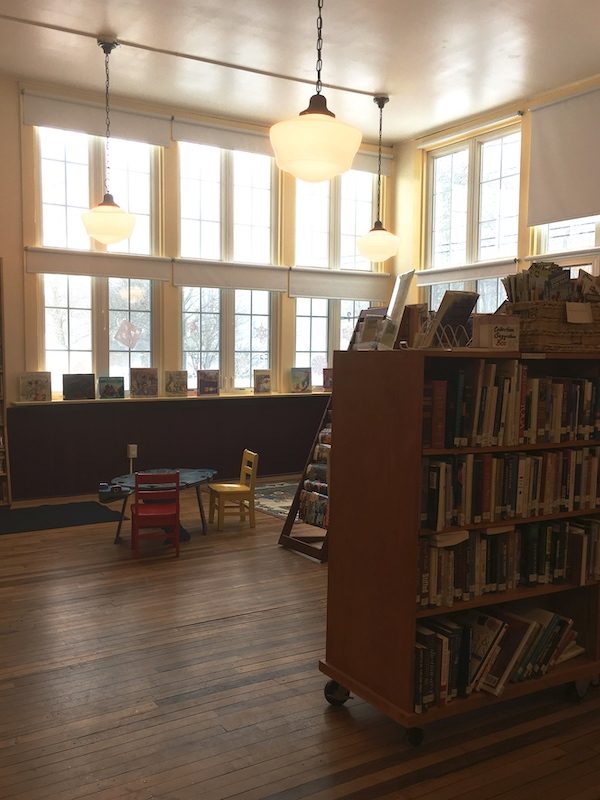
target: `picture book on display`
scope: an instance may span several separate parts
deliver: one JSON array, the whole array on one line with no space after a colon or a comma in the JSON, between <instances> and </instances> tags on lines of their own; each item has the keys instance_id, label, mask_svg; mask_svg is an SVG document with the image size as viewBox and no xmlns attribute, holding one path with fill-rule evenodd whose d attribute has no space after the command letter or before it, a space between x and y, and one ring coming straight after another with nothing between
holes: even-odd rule
<instances>
[{"instance_id":1,"label":"picture book on display","mask_svg":"<svg viewBox=\"0 0 600 800\"><path fill-rule=\"evenodd\" d=\"M323 391L332 391L333 387L333 368L324 367L323 370Z\"/></svg>"},{"instance_id":2,"label":"picture book on display","mask_svg":"<svg viewBox=\"0 0 600 800\"><path fill-rule=\"evenodd\" d=\"M99 399L115 399L124 398L124 378L121 376L114 377L102 376L98 378L98 395Z\"/></svg>"},{"instance_id":3,"label":"picture book on display","mask_svg":"<svg viewBox=\"0 0 600 800\"><path fill-rule=\"evenodd\" d=\"M51 392L51 372L26 372L19 375L19 400L28 402L35 401L51 401L52 397Z\"/></svg>"},{"instance_id":4,"label":"picture book on display","mask_svg":"<svg viewBox=\"0 0 600 800\"><path fill-rule=\"evenodd\" d=\"M88 374L63 374L63 400L95 399L95 375L92 373Z\"/></svg>"},{"instance_id":5,"label":"picture book on display","mask_svg":"<svg viewBox=\"0 0 600 800\"><path fill-rule=\"evenodd\" d=\"M426 329L415 339L415 347L424 348L439 346L457 346L466 345L468 338L465 331L471 314L480 296L477 292L447 290L444 295L437 311Z\"/></svg>"},{"instance_id":6,"label":"picture book on display","mask_svg":"<svg viewBox=\"0 0 600 800\"><path fill-rule=\"evenodd\" d=\"M291 367L291 392L296 393L300 393L311 392L312 388L311 381L311 367Z\"/></svg>"},{"instance_id":7,"label":"picture book on display","mask_svg":"<svg viewBox=\"0 0 600 800\"><path fill-rule=\"evenodd\" d=\"M220 391L219 376L219 369L215 369L211 370L197 370L197 396L208 395L218 395Z\"/></svg>"},{"instance_id":8,"label":"picture book on display","mask_svg":"<svg viewBox=\"0 0 600 800\"><path fill-rule=\"evenodd\" d=\"M165 394L169 396L187 396L188 390L188 374L186 370L167 370L165 373Z\"/></svg>"},{"instance_id":9,"label":"picture book on display","mask_svg":"<svg viewBox=\"0 0 600 800\"><path fill-rule=\"evenodd\" d=\"M130 368L130 397L154 397L158 396L158 368Z\"/></svg>"},{"instance_id":10,"label":"picture book on display","mask_svg":"<svg viewBox=\"0 0 600 800\"><path fill-rule=\"evenodd\" d=\"M271 393L271 373L269 369L255 369L253 374L254 386L254 394L265 393Z\"/></svg>"}]
</instances>

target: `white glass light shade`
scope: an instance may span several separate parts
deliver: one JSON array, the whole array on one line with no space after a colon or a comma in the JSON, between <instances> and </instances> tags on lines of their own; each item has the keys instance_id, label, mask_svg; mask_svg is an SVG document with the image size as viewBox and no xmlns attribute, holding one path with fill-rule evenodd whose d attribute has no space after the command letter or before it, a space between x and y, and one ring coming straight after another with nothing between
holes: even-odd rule
<instances>
[{"instance_id":1,"label":"white glass light shade","mask_svg":"<svg viewBox=\"0 0 600 800\"><path fill-rule=\"evenodd\" d=\"M363 135L358 129L337 120L332 115L316 113L304 113L293 119L276 123L270 130L270 138L278 167L282 170L302 180L314 182L326 180L343 173L350 169Z\"/></svg>"},{"instance_id":2,"label":"white glass light shade","mask_svg":"<svg viewBox=\"0 0 600 800\"><path fill-rule=\"evenodd\" d=\"M110 194L105 194L102 203L82 214L83 223L89 236L104 244L110 244L129 238L135 225L135 215L126 212L117 205Z\"/></svg>"},{"instance_id":3,"label":"white glass light shade","mask_svg":"<svg viewBox=\"0 0 600 800\"><path fill-rule=\"evenodd\" d=\"M398 237L388 231L379 223L378 227L377 222L373 229L363 236L358 239L357 246L359 252L363 257L372 262L382 262L386 260L397 253L399 246L399 241Z\"/></svg>"}]
</instances>

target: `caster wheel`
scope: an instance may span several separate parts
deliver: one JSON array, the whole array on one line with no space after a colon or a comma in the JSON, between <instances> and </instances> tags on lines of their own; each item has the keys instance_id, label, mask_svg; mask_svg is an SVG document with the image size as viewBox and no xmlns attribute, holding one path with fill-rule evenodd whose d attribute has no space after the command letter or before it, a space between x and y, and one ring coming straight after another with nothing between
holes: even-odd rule
<instances>
[{"instance_id":1,"label":"caster wheel","mask_svg":"<svg viewBox=\"0 0 600 800\"><path fill-rule=\"evenodd\" d=\"M324 687L324 695L327 702L334 706L341 706L349 699L350 695L349 691L334 680L329 680Z\"/></svg>"},{"instance_id":2,"label":"caster wheel","mask_svg":"<svg viewBox=\"0 0 600 800\"><path fill-rule=\"evenodd\" d=\"M574 702L579 702L583 700L587 694L591 685L591 680L587 679L575 680L566 686L568 699Z\"/></svg>"},{"instance_id":3,"label":"caster wheel","mask_svg":"<svg viewBox=\"0 0 600 800\"><path fill-rule=\"evenodd\" d=\"M424 729L416 727L413 727L406 730L406 734L408 742L413 746L417 746L421 745L424 740Z\"/></svg>"}]
</instances>

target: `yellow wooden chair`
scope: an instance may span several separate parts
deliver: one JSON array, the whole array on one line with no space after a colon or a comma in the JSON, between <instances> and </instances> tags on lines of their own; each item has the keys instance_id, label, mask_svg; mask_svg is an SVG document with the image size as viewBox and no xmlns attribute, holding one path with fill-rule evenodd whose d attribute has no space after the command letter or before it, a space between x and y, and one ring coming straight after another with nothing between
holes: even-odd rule
<instances>
[{"instance_id":1,"label":"yellow wooden chair","mask_svg":"<svg viewBox=\"0 0 600 800\"><path fill-rule=\"evenodd\" d=\"M255 490L258 462L258 454L249 450L245 449L243 453L239 483L209 483L209 522L214 523L215 508L218 508L217 529L222 531L225 515L239 514L240 522L245 522L247 509L249 518L250 527L255 528Z\"/></svg>"}]
</instances>

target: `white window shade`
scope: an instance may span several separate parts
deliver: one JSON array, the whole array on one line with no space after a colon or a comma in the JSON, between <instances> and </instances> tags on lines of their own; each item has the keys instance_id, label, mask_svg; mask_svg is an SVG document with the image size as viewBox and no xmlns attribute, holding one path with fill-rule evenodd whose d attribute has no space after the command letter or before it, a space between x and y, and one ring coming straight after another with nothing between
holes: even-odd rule
<instances>
[{"instance_id":1,"label":"white window shade","mask_svg":"<svg viewBox=\"0 0 600 800\"><path fill-rule=\"evenodd\" d=\"M23 120L24 124L82 132L91 135L106 136L106 113L104 105L37 94L25 91L22 99ZM169 147L171 140L171 119L168 115L163 116L120 110L111 106L110 117L111 134L113 137Z\"/></svg>"},{"instance_id":2,"label":"white window shade","mask_svg":"<svg viewBox=\"0 0 600 800\"><path fill-rule=\"evenodd\" d=\"M445 268L431 268L415 272L416 283L419 288L426 287L441 283L448 283L468 281L504 276L517 272L517 258L512 258L482 262Z\"/></svg>"},{"instance_id":3,"label":"white window shade","mask_svg":"<svg viewBox=\"0 0 600 800\"><path fill-rule=\"evenodd\" d=\"M290 297L305 297L331 299L360 300L387 302L390 298L393 286L393 276L386 273L374 273L357 271L316 269L295 267L289 270L289 287L288 292Z\"/></svg>"},{"instance_id":4,"label":"white window shade","mask_svg":"<svg viewBox=\"0 0 600 800\"><path fill-rule=\"evenodd\" d=\"M196 286L206 288L215 288L252 289L285 292L288 286L287 269L283 267L264 265L176 259L173 263L173 286Z\"/></svg>"},{"instance_id":5,"label":"white window shade","mask_svg":"<svg viewBox=\"0 0 600 800\"><path fill-rule=\"evenodd\" d=\"M598 132L600 128L600 90L596 90L532 109L532 128L528 212L528 226L537 225L590 216L600 213L600 159L598 155Z\"/></svg>"},{"instance_id":6,"label":"white window shade","mask_svg":"<svg viewBox=\"0 0 600 800\"><path fill-rule=\"evenodd\" d=\"M138 278L170 281L172 274L172 259L157 257L55 249L28 247L25 250L25 267L27 273L84 275L98 277L113 277Z\"/></svg>"}]
</instances>

